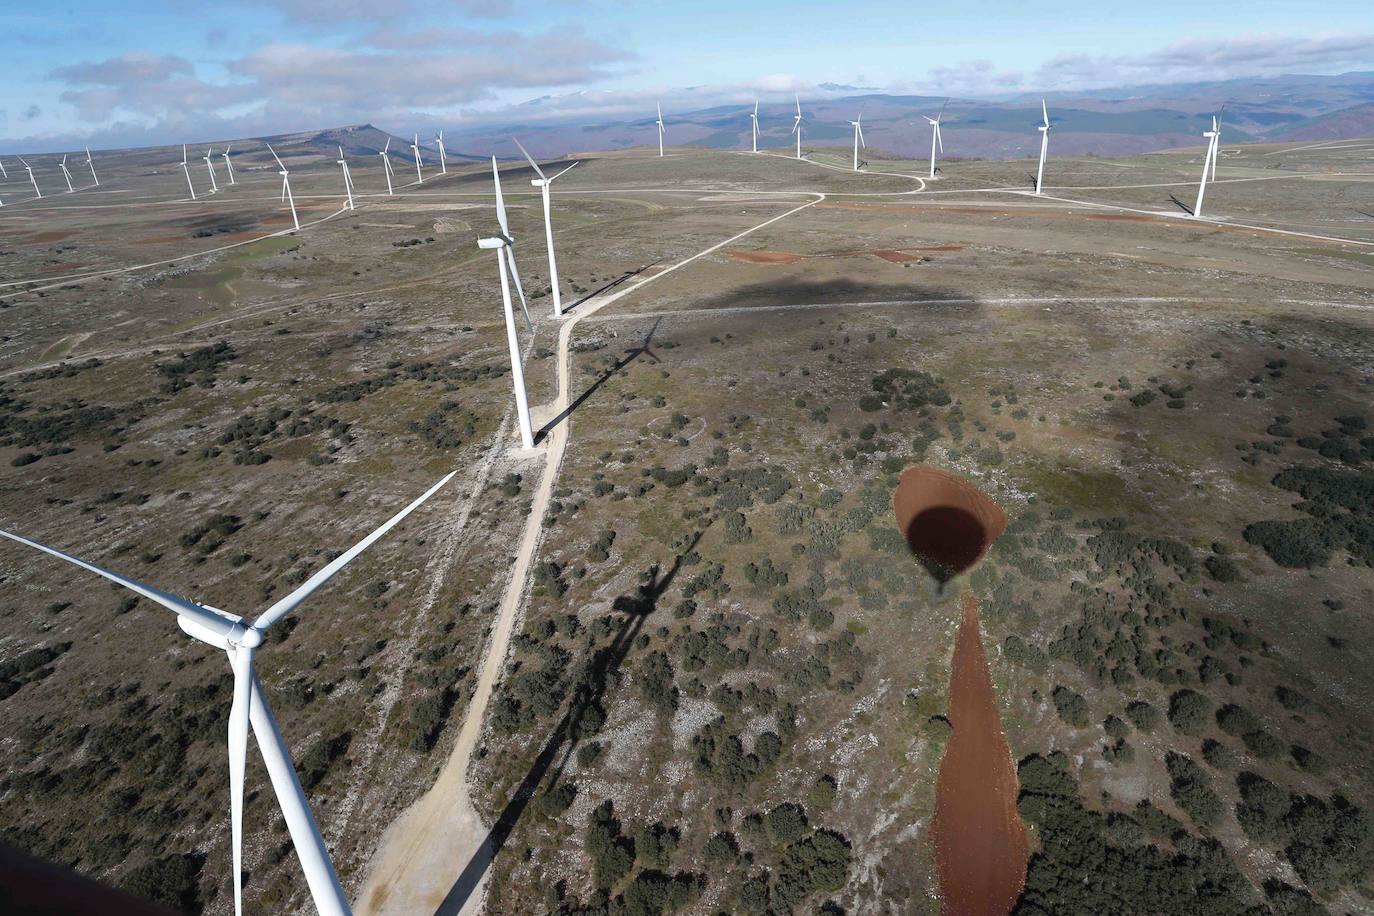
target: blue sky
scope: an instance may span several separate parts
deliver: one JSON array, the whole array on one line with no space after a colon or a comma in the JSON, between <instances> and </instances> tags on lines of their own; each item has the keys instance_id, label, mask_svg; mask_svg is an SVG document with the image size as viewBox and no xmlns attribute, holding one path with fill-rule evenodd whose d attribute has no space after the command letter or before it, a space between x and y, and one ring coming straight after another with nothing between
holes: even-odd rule
<instances>
[{"instance_id":1,"label":"blue sky","mask_svg":"<svg viewBox=\"0 0 1374 916\"><path fill-rule=\"evenodd\" d=\"M399 133L424 125L626 114L663 97L666 107L785 97L830 83L926 94L985 96L1021 91L1053 93L1163 82L1374 69L1374 3L1337 0L1236 5L1159 0L1129 6L1082 0L1043 5L1026 2L921 3L855 0L848 2L565 0L559 3L463 0L220 0L210 3L158 0L74 0L21 4L15 0L0 10L0 59L7 63L0 94L0 151L211 140L369 121Z\"/></svg>"}]
</instances>

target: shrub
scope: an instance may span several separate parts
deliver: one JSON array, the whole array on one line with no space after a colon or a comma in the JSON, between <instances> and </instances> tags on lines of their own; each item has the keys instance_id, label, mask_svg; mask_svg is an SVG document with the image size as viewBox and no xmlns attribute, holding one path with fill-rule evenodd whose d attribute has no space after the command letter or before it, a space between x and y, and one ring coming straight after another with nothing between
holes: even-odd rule
<instances>
[{"instance_id":1,"label":"shrub","mask_svg":"<svg viewBox=\"0 0 1374 916\"><path fill-rule=\"evenodd\" d=\"M198 853L173 854L151 861L131 871L120 884L121 888L133 895L144 898L178 911L194 914L200 913L203 905L199 897L198 878L204 862L204 856Z\"/></svg>"},{"instance_id":2,"label":"shrub","mask_svg":"<svg viewBox=\"0 0 1374 916\"><path fill-rule=\"evenodd\" d=\"M1198 735L1206 728L1212 707L1211 702L1203 695L1190 689L1184 689L1176 692L1171 696L1168 717L1174 727L1185 734Z\"/></svg>"},{"instance_id":3,"label":"shrub","mask_svg":"<svg viewBox=\"0 0 1374 916\"><path fill-rule=\"evenodd\" d=\"M1087 727L1089 720L1089 708L1086 700L1080 695L1069 688L1060 685L1053 688L1052 699L1059 716L1065 723L1079 727Z\"/></svg>"},{"instance_id":4,"label":"shrub","mask_svg":"<svg viewBox=\"0 0 1374 916\"><path fill-rule=\"evenodd\" d=\"M1166 758L1166 767L1171 778L1170 792L1175 801L1195 823L1204 827L1211 826L1219 820L1224 810L1222 800L1213 789L1210 777L1196 763L1186 756L1175 752L1169 752Z\"/></svg>"}]
</instances>

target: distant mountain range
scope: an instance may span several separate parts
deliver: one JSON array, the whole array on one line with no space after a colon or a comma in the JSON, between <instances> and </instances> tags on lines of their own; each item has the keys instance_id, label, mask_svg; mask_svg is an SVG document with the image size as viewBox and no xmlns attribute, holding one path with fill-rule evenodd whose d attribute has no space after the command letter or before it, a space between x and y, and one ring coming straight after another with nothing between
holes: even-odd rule
<instances>
[{"instance_id":1,"label":"distant mountain range","mask_svg":"<svg viewBox=\"0 0 1374 916\"><path fill-rule=\"evenodd\" d=\"M1069 155L1124 155L1182 146L1199 146L1212 114L1222 110L1225 143L1334 139L1374 135L1374 71L1327 76L1295 76L1125 88L1049 95L1054 151ZM853 142L848 122L862 111L865 137L871 149L902 157L928 157L931 131L923 116L934 116L946 101L941 97L884 94L857 87L827 85L825 99L802 99L804 146L842 146ZM509 138L514 134L539 157L656 144L652 107L638 118L558 119L551 98L531 100L521 113L527 117L446 132L446 145L476 155L509 156L515 152ZM994 99L951 98L943 122L944 156L952 158L1014 158L1038 152L1039 96L1022 94ZM664 112L668 142L716 148L747 148L750 138L749 105L733 105ZM790 100L760 104L761 146L790 146L794 104Z\"/></svg>"}]
</instances>

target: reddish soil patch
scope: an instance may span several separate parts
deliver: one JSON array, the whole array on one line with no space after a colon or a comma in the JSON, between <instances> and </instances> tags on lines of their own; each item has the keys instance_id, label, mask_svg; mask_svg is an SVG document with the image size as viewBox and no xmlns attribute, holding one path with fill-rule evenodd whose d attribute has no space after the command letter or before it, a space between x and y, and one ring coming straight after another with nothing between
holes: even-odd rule
<instances>
[{"instance_id":1,"label":"reddish soil patch","mask_svg":"<svg viewBox=\"0 0 1374 916\"><path fill-rule=\"evenodd\" d=\"M802 255L786 252L761 250L763 251L734 251L726 252L726 256L738 261L749 263L770 264L789 264L803 259Z\"/></svg>"},{"instance_id":2,"label":"reddish soil patch","mask_svg":"<svg viewBox=\"0 0 1374 916\"><path fill-rule=\"evenodd\" d=\"M961 595L961 622L953 657L949 696L949 717L953 730L939 770L933 831L943 913L952 916L1004 916L1011 911L1023 891L1029 851L1026 833L1017 808L1019 784L1001 725L997 702L980 633L977 602L970 591Z\"/></svg>"},{"instance_id":3,"label":"reddish soil patch","mask_svg":"<svg viewBox=\"0 0 1374 916\"><path fill-rule=\"evenodd\" d=\"M46 243L61 241L76 235L76 231L51 230L34 233L26 238L24 242L33 244Z\"/></svg>"},{"instance_id":4,"label":"reddish soil patch","mask_svg":"<svg viewBox=\"0 0 1374 916\"><path fill-rule=\"evenodd\" d=\"M933 834L942 905L946 916L1007 916L1023 890L1029 852L1025 828L1017 810L1018 779L1001 726L997 700L981 639L977 602L970 591L961 594L961 621L953 657L947 714L953 729L938 774ZM933 467L910 467L903 472L893 499L897 521L912 550L942 582L971 569L1006 528L1007 518L1002 509L972 484L955 475Z\"/></svg>"}]
</instances>

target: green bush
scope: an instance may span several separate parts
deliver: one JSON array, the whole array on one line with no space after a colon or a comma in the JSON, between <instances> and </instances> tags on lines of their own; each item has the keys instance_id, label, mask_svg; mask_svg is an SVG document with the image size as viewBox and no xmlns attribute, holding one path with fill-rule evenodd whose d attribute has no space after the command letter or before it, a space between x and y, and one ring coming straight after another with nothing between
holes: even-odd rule
<instances>
[{"instance_id":1,"label":"green bush","mask_svg":"<svg viewBox=\"0 0 1374 916\"><path fill-rule=\"evenodd\" d=\"M1182 733L1190 735L1200 735L1207 726L1212 708L1211 702L1203 695L1193 690L1185 688L1174 693L1170 698L1168 717L1172 725Z\"/></svg>"}]
</instances>

